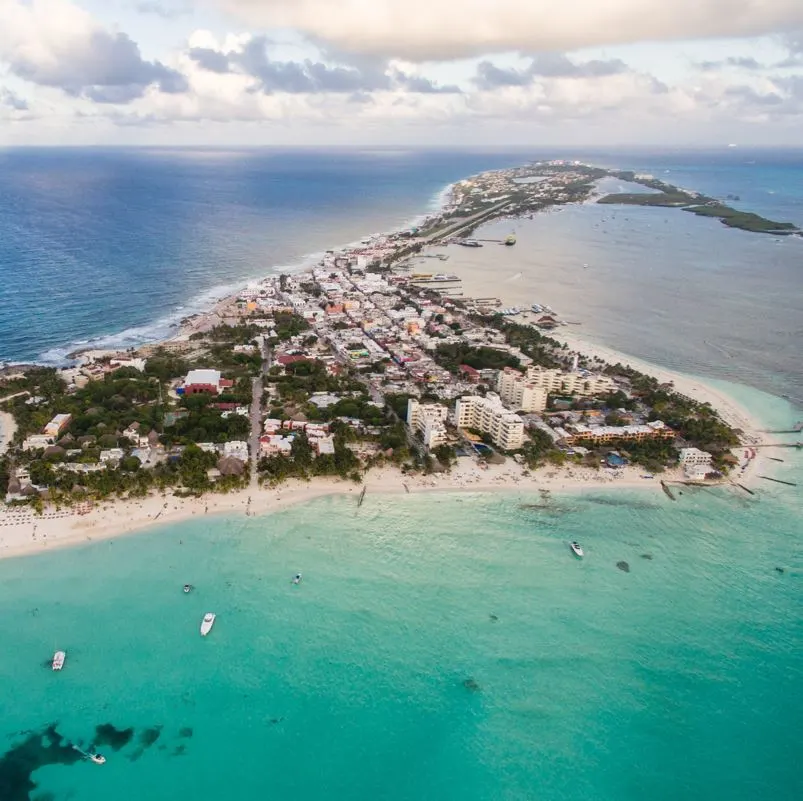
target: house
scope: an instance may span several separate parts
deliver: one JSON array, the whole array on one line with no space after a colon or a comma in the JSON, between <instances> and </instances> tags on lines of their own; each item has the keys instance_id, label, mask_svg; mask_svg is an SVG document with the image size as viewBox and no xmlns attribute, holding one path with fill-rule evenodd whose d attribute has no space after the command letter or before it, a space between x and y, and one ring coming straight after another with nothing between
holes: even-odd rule
<instances>
[{"instance_id":1,"label":"house","mask_svg":"<svg viewBox=\"0 0 803 801\"><path fill-rule=\"evenodd\" d=\"M204 393L214 395L232 387L234 382L231 380L222 378L220 371L209 369L196 369L188 372L184 380L183 386L177 389L177 394L187 396Z\"/></svg>"},{"instance_id":2,"label":"house","mask_svg":"<svg viewBox=\"0 0 803 801\"><path fill-rule=\"evenodd\" d=\"M44 449L53 444L55 437L43 434L38 435L32 435L25 439L22 444L23 451Z\"/></svg>"},{"instance_id":3,"label":"house","mask_svg":"<svg viewBox=\"0 0 803 801\"><path fill-rule=\"evenodd\" d=\"M226 458L234 458L247 463L249 456L248 443L244 441L230 441L223 444L223 456Z\"/></svg>"},{"instance_id":4,"label":"house","mask_svg":"<svg viewBox=\"0 0 803 801\"><path fill-rule=\"evenodd\" d=\"M274 434L260 436L260 452L263 457L270 457L280 455L290 456L292 448L293 435L285 436Z\"/></svg>"},{"instance_id":5,"label":"house","mask_svg":"<svg viewBox=\"0 0 803 801\"><path fill-rule=\"evenodd\" d=\"M111 465L118 465L126 453L121 448L112 448L107 450L101 450L99 457L99 461L103 464L108 466Z\"/></svg>"},{"instance_id":6,"label":"house","mask_svg":"<svg viewBox=\"0 0 803 801\"><path fill-rule=\"evenodd\" d=\"M479 371L469 365L461 364L458 369L461 375L465 380L471 383L479 383L481 379Z\"/></svg>"},{"instance_id":7,"label":"house","mask_svg":"<svg viewBox=\"0 0 803 801\"><path fill-rule=\"evenodd\" d=\"M69 414L58 414L43 428L43 434L53 437L59 437L72 420L72 416Z\"/></svg>"}]
</instances>

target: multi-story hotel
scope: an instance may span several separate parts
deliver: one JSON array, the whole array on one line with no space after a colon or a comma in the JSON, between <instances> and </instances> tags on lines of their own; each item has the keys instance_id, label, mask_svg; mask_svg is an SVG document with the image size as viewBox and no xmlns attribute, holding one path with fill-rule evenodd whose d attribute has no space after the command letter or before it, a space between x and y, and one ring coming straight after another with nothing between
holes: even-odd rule
<instances>
[{"instance_id":1,"label":"multi-story hotel","mask_svg":"<svg viewBox=\"0 0 803 801\"><path fill-rule=\"evenodd\" d=\"M498 373L496 388L499 395L504 404L510 408L525 412L539 412L546 409L547 401L547 390L530 382L524 374L510 367L506 367Z\"/></svg>"},{"instance_id":2,"label":"multi-story hotel","mask_svg":"<svg viewBox=\"0 0 803 801\"><path fill-rule=\"evenodd\" d=\"M490 393L486 396L465 396L457 400L455 408L455 423L458 428L475 430L489 434L493 442L504 450L518 450L524 442L524 423L520 417L504 407L498 395Z\"/></svg>"},{"instance_id":3,"label":"multi-story hotel","mask_svg":"<svg viewBox=\"0 0 803 801\"><path fill-rule=\"evenodd\" d=\"M599 444L620 440L642 441L648 439L673 439L675 435L674 431L661 421L655 421L640 425L614 426L596 426L576 425L572 426L569 441L573 443L589 442Z\"/></svg>"},{"instance_id":4,"label":"multi-story hotel","mask_svg":"<svg viewBox=\"0 0 803 801\"><path fill-rule=\"evenodd\" d=\"M411 430L420 434L425 445L430 450L446 443L447 437L445 422L448 416L448 408L438 404L420 404L415 398L408 398L407 424Z\"/></svg>"},{"instance_id":5,"label":"multi-story hotel","mask_svg":"<svg viewBox=\"0 0 803 801\"><path fill-rule=\"evenodd\" d=\"M532 366L527 369L525 376L527 385L545 390L547 394L561 394L585 397L592 397L615 392L618 388L615 382L607 376L582 372L567 372L557 369L552 369L536 366Z\"/></svg>"}]
</instances>

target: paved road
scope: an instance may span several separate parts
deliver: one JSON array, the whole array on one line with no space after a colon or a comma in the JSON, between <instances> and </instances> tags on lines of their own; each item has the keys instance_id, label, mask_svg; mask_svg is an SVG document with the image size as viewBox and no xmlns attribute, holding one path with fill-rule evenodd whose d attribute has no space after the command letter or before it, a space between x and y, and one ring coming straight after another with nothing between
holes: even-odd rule
<instances>
[{"instance_id":1,"label":"paved road","mask_svg":"<svg viewBox=\"0 0 803 801\"><path fill-rule=\"evenodd\" d=\"M262 396L263 388L261 375L260 377L255 377L252 381L252 402L250 412L251 429L249 442L250 462L250 483L252 487L258 487L257 476L257 464L259 457L259 439L262 427Z\"/></svg>"}]
</instances>

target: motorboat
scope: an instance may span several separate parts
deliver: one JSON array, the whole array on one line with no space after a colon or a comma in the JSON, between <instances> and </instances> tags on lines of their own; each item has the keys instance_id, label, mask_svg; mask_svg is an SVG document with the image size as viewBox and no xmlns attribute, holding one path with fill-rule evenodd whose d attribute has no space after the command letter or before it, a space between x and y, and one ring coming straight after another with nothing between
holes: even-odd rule
<instances>
[{"instance_id":1,"label":"motorboat","mask_svg":"<svg viewBox=\"0 0 803 801\"><path fill-rule=\"evenodd\" d=\"M97 753L93 753L88 755L89 758L93 763L101 765L105 764L106 758L101 754Z\"/></svg>"},{"instance_id":2,"label":"motorboat","mask_svg":"<svg viewBox=\"0 0 803 801\"><path fill-rule=\"evenodd\" d=\"M208 612L204 616L200 628L200 632L202 636L206 636L211 630L214 624L216 617L215 613Z\"/></svg>"},{"instance_id":3,"label":"motorboat","mask_svg":"<svg viewBox=\"0 0 803 801\"><path fill-rule=\"evenodd\" d=\"M55 671L59 671L63 668L66 658L66 652L62 650L57 650L54 654L52 661L52 669Z\"/></svg>"},{"instance_id":4,"label":"motorboat","mask_svg":"<svg viewBox=\"0 0 803 801\"><path fill-rule=\"evenodd\" d=\"M296 585L300 584L302 580L302 575L301 573L297 573L292 579L292 583Z\"/></svg>"},{"instance_id":5,"label":"motorboat","mask_svg":"<svg viewBox=\"0 0 803 801\"><path fill-rule=\"evenodd\" d=\"M186 593L190 593L193 588L192 589L192 585L188 584L184 584L186 585L183 585L183 592Z\"/></svg>"},{"instance_id":6,"label":"motorboat","mask_svg":"<svg viewBox=\"0 0 803 801\"><path fill-rule=\"evenodd\" d=\"M584 555L584 551L577 541L573 541L569 544L572 551L578 558L582 558Z\"/></svg>"}]
</instances>

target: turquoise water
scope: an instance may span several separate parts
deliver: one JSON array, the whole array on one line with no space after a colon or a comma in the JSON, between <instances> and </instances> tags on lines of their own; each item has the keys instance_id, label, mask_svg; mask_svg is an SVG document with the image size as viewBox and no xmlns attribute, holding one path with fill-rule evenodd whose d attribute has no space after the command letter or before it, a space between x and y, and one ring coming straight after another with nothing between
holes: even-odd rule
<instances>
[{"instance_id":1,"label":"turquoise water","mask_svg":"<svg viewBox=\"0 0 803 801\"><path fill-rule=\"evenodd\" d=\"M69 742L89 743L98 724L135 728L132 740L118 751L104 746L108 764L50 765L35 773L33 798L126 799L224 798L371 799L800 799L803 786L796 759L803 751L803 663L801 498L788 488L763 489L754 499L721 492L686 493L674 504L657 492L602 492L550 498L499 493L372 496L357 511L354 497L332 497L261 518L210 518L79 548L0 562L1 641L0 682L3 692L0 744L4 751L52 721ZM57 646L69 649L67 667L58 675L41 665ZM210 609L219 616L209 638L198 636L200 618ZM576 537L587 550L583 562L572 558L566 543ZM138 739L151 727L162 727L157 741L145 748ZM289 579L301 569L305 581L296 588ZM181 593L185 581L197 586L191 595Z\"/></svg>"}]
</instances>

